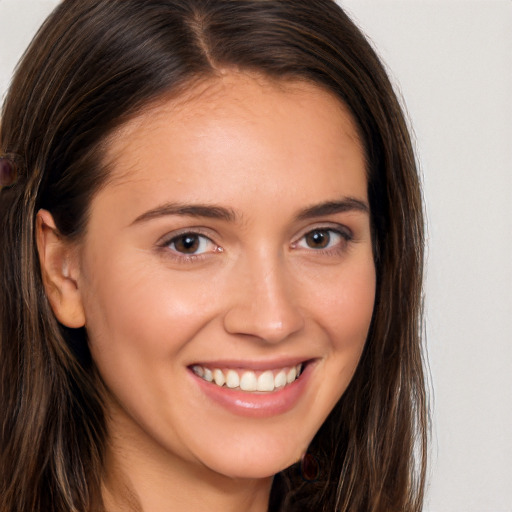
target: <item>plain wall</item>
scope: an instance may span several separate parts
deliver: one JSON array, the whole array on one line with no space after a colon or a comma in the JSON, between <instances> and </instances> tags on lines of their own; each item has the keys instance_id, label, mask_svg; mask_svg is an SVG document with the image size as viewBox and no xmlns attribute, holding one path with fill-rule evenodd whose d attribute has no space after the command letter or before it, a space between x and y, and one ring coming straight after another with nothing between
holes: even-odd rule
<instances>
[{"instance_id":1,"label":"plain wall","mask_svg":"<svg viewBox=\"0 0 512 512\"><path fill-rule=\"evenodd\" d=\"M512 370L512 135L512 0L340 0L342 4L370 38L387 65L406 106L416 135L418 156L423 175L428 221L428 257L426 291L426 338L432 378L432 411L433 433L431 452L430 483L425 512L512 512ZM42 20L57 2L45 0L0 0L0 96L4 95L14 65Z\"/></svg>"}]
</instances>

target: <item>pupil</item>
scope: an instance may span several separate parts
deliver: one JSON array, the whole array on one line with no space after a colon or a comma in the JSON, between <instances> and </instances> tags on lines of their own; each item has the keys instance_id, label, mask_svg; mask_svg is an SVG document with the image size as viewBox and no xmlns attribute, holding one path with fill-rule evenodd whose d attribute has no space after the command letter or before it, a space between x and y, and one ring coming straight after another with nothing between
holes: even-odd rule
<instances>
[{"instance_id":1,"label":"pupil","mask_svg":"<svg viewBox=\"0 0 512 512\"><path fill-rule=\"evenodd\" d=\"M187 234L179 238L175 244L176 249L182 252L187 253L191 253L196 252L199 244L199 240L197 236L191 234Z\"/></svg>"},{"instance_id":2,"label":"pupil","mask_svg":"<svg viewBox=\"0 0 512 512\"><path fill-rule=\"evenodd\" d=\"M329 244L330 238L328 232L324 231L315 231L307 235L307 242L310 247L321 248L325 248Z\"/></svg>"}]
</instances>

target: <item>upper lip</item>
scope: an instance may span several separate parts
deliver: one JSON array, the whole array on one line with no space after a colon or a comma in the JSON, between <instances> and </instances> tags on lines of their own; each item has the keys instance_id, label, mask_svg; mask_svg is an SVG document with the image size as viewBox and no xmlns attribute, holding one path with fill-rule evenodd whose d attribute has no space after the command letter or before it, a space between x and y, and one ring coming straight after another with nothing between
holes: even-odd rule
<instances>
[{"instance_id":1,"label":"upper lip","mask_svg":"<svg viewBox=\"0 0 512 512\"><path fill-rule=\"evenodd\" d=\"M310 357L289 357L287 358L283 358L264 361L265 360L258 360L246 359L242 360L228 359L216 360L198 361L189 365L191 367L196 365L211 368L224 368L243 369L257 371L272 370L295 366L299 364L305 364L315 359Z\"/></svg>"}]
</instances>

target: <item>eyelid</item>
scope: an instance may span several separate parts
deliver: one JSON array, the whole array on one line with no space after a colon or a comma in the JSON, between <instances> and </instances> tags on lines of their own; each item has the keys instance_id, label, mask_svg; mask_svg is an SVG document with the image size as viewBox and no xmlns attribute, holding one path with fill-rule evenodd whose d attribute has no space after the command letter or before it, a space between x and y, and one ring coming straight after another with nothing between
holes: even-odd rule
<instances>
[{"instance_id":1,"label":"eyelid","mask_svg":"<svg viewBox=\"0 0 512 512\"><path fill-rule=\"evenodd\" d=\"M216 252L222 252L222 248L216 243L209 231L199 227L187 227L168 233L159 239L156 245L159 250L165 251L165 253L170 255L177 260L180 260L186 262L192 260L196 260L207 256ZM193 235L207 240L214 246L214 250L209 250L198 253L191 253L189 254L180 252L170 247L173 242L174 241L187 234Z\"/></svg>"},{"instance_id":2,"label":"eyelid","mask_svg":"<svg viewBox=\"0 0 512 512\"><path fill-rule=\"evenodd\" d=\"M354 235L353 231L347 226L342 224L330 222L325 222L308 226L300 231L298 235L295 238L295 243L304 237L308 234L314 231L332 231L338 233L342 236L347 239L353 239Z\"/></svg>"},{"instance_id":3,"label":"eyelid","mask_svg":"<svg viewBox=\"0 0 512 512\"><path fill-rule=\"evenodd\" d=\"M321 254L339 253L345 248L346 244L354 240L354 236L352 230L343 225L332 223L323 223L315 226L309 226L305 229L301 231L300 235L296 237L294 241L291 245L292 249L299 249ZM334 233L342 239L332 247L319 248L309 247L301 244L306 236L317 231L322 231Z\"/></svg>"},{"instance_id":4,"label":"eyelid","mask_svg":"<svg viewBox=\"0 0 512 512\"><path fill-rule=\"evenodd\" d=\"M188 234L192 234L201 236L209 239L213 242L216 235L212 230L201 227L195 226L186 226L188 227L178 228L168 232L159 239L156 243L157 246L164 246L170 243L170 241L183 235Z\"/></svg>"}]
</instances>

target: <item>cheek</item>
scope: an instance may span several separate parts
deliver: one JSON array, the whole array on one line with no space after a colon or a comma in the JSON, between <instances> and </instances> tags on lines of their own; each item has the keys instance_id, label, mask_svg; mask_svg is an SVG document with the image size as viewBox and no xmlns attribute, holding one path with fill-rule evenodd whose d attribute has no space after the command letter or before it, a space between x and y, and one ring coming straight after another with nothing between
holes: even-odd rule
<instances>
[{"instance_id":1,"label":"cheek","mask_svg":"<svg viewBox=\"0 0 512 512\"><path fill-rule=\"evenodd\" d=\"M324 289L313 294L312 299L319 322L329 335L331 340L333 350L362 349L367 336L374 308L376 280L375 268L372 259L368 258L359 265L341 268L338 275L324 282Z\"/></svg>"},{"instance_id":2,"label":"cheek","mask_svg":"<svg viewBox=\"0 0 512 512\"><path fill-rule=\"evenodd\" d=\"M86 324L93 356L102 374L121 375L125 376L129 371L133 377L138 373L151 372L155 370L150 364L144 365L139 363L170 358L171 364L173 359L209 318L207 297L195 286L188 286L183 282L170 278L167 273L157 271L135 258L118 258L114 261L103 260L102 266L96 265L90 281L86 280L84 299L86 315Z\"/></svg>"},{"instance_id":3,"label":"cheek","mask_svg":"<svg viewBox=\"0 0 512 512\"><path fill-rule=\"evenodd\" d=\"M330 412L346 390L356 371L366 342L374 308L376 279L373 261L369 266L359 269L355 269L338 281L338 285L333 285L326 294L318 296L318 316L324 330L328 334L330 342L330 357L326 359L322 370L325 377L319 396L323 396L322 403L326 413Z\"/></svg>"}]
</instances>

